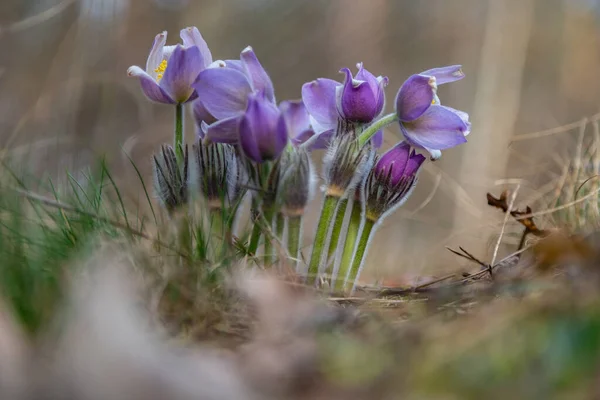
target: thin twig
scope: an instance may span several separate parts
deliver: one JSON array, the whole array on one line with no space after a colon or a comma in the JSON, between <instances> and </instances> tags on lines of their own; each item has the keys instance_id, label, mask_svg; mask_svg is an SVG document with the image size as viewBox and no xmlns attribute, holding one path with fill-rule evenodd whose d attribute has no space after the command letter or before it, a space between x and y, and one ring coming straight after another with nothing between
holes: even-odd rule
<instances>
[{"instance_id":1,"label":"thin twig","mask_svg":"<svg viewBox=\"0 0 600 400\"><path fill-rule=\"evenodd\" d=\"M510 202L505 212L505 216L499 237L494 248L492 259L490 265L494 265L496 260L499 249L505 230L508 220L511 215L512 210L519 190L521 185L518 185L512 194ZM491 268L490 273L491 275Z\"/></svg>"}]
</instances>

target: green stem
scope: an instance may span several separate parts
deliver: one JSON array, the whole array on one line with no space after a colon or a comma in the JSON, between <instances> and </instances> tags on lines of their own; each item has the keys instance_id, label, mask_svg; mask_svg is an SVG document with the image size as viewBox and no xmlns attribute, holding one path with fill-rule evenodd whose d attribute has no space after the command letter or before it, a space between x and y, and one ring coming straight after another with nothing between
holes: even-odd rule
<instances>
[{"instance_id":1,"label":"green stem","mask_svg":"<svg viewBox=\"0 0 600 400\"><path fill-rule=\"evenodd\" d=\"M288 233L287 242L288 252L292 260L292 265L297 266L300 259L300 255L299 253L301 236L302 222L302 216L293 216L288 218Z\"/></svg>"},{"instance_id":2,"label":"green stem","mask_svg":"<svg viewBox=\"0 0 600 400\"><path fill-rule=\"evenodd\" d=\"M350 272L346 285L345 284L346 290L350 289L351 294L352 293L356 284L356 280L359 278L368 246L370 242L370 237L376 222L370 219L366 219L360 238L356 246L356 251L352 262L352 266Z\"/></svg>"},{"instance_id":3,"label":"green stem","mask_svg":"<svg viewBox=\"0 0 600 400\"><path fill-rule=\"evenodd\" d=\"M273 236L271 231L272 223L274 217L274 213L273 206L263 207L264 220L262 220L263 226L262 226L265 239L264 244L264 266L270 266L273 262L273 240L277 240Z\"/></svg>"},{"instance_id":4,"label":"green stem","mask_svg":"<svg viewBox=\"0 0 600 400\"><path fill-rule=\"evenodd\" d=\"M179 164L181 167L184 159L183 146L184 139L183 136L184 112L183 104L179 103L176 106L175 128L174 139L174 147L178 164Z\"/></svg>"},{"instance_id":5,"label":"green stem","mask_svg":"<svg viewBox=\"0 0 600 400\"><path fill-rule=\"evenodd\" d=\"M398 121L398 115L394 112L383 117L376 121L365 129L359 136L358 140L361 147L365 145L378 131L391 124Z\"/></svg>"},{"instance_id":6,"label":"green stem","mask_svg":"<svg viewBox=\"0 0 600 400\"><path fill-rule=\"evenodd\" d=\"M309 284L316 282L317 276L319 272L319 268L322 255L328 240L327 235L332 218L334 217L337 206L341 198L328 195L326 195L324 201L314 241L311 257L309 264L307 280Z\"/></svg>"},{"instance_id":7,"label":"green stem","mask_svg":"<svg viewBox=\"0 0 600 400\"><path fill-rule=\"evenodd\" d=\"M276 238L272 239L277 241L278 239L279 243L284 243L285 223L285 218L283 214L281 213L277 213L275 217L275 232Z\"/></svg>"},{"instance_id":8,"label":"green stem","mask_svg":"<svg viewBox=\"0 0 600 400\"><path fill-rule=\"evenodd\" d=\"M347 211L348 211L348 199L346 198L340 201L337 208L337 212L335 218L329 245L327 257L327 266L328 264L327 272L331 273L331 267L335 262L335 258L334 260L330 259L335 255L340 237L344 219Z\"/></svg>"},{"instance_id":9,"label":"green stem","mask_svg":"<svg viewBox=\"0 0 600 400\"><path fill-rule=\"evenodd\" d=\"M214 260L217 262L220 256L219 253L224 248L225 238L226 231L227 229L224 216L224 210L220 209L214 209L210 211L210 235L209 240L211 243L211 247L213 251Z\"/></svg>"},{"instance_id":10,"label":"green stem","mask_svg":"<svg viewBox=\"0 0 600 400\"><path fill-rule=\"evenodd\" d=\"M250 255L254 256L256 254L262 233L262 230L260 224L260 216L261 214L257 204L253 204L253 207L251 211L251 219L253 226L247 251Z\"/></svg>"},{"instance_id":11,"label":"green stem","mask_svg":"<svg viewBox=\"0 0 600 400\"><path fill-rule=\"evenodd\" d=\"M336 292L342 292L345 284L347 275L350 268L357 243L362 217L362 211L359 203L355 203L352 208L350 220L347 232L339 270L338 270L334 288Z\"/></svg>"},{"instance_id":12,"label":"green stem","mask_svg":"<svg viewBox=\"0 0 600 400\"><path fill-rule=\"evenodd\" d=\"M276 217L275 224L276 222L276 234L278 239L279 239L282 243L284 239L285 223L285 219L283 214L279 213L278 213Z\"/></svg>"}]
</instances>

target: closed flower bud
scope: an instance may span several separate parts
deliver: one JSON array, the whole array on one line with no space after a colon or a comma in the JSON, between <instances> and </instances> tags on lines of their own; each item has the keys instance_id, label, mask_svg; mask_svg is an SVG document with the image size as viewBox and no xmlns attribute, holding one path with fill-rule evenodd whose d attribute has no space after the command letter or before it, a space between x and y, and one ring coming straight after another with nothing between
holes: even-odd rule
<instances>
[{"instance_id":1,"label":"closed flower bud","mask_svg":"<svg viewBox=\"0 0 600 400\"><path fill-rule=\"evenodd\" d=\"M205 144L200 141L193 145L193 149L195 160L195 164L193 170L192 180L206 200L210 209L220 209L234 202L235 192L235 186L237 185L238 173L237 158L235 148L229 144L215 143Z\"/></svg>"},{"instance_id":2,"label":"closed flower bud","mask_svg":"<svg viewBox=\"0 0 600 400\"><path fill-rule=\"evenodd\" d=\"M423 155L417 154L411 148L409 144L405 142L400 142L378 159L369 174L366 181L365 186L366 217L372 221L376 221L403 204L407 200L416 184L417 180L417 174L425 158Z\"/></svg>"},{"instance_id":3,"label":"closed flower bud","mask_svg":"<svg viewBox=\"0 0 600 400\"><path fill-rule=\"evenodd\" d=\"M282 156L282 174L277 197L281 207L282 214L289 216L302 216L307 205L313 195L316 179L310 157L307 151L296 147L293 151L287 152Z\"/></svg>"},{"instance_id":4,"label":"closed flower bud","mask_svg":"<svg viewBox=\"0 0 600 400\"><path fill-rule=\"evenodd\" d=\"M184 152L184 162L182 168L178 165L174 150L171 146L163 145L159 154L154 156L153 161L153 167L154 187L158 197L163 205L170 213L180 206L184 205L188 199L188 149L186 144Z\"/></svg>"},{"instance_id":5,"label":"closed flower bud","mask_svg":"<svg viewBox=\"0 0 600 400\"><path fill-rule=\"evenodd\" d=\"M323 163L323 175L326 187L326 194L335 197L344 197L349 191L354 189L361 180L363 179L368 167L369 161L371 159L372 149L370 145L361 147L356 139L355 132L351 132L343 135L336 135L332 141L327 153L324 158Z\"/></svg>"}]
</instances>

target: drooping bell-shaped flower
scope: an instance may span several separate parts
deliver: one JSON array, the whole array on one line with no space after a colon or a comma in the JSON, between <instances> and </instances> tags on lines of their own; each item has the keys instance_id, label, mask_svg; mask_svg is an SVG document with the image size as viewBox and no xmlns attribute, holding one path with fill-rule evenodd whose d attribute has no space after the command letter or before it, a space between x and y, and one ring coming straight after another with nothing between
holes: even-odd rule
<instances>
[{"instance_id":1,"label":"drooping bell-shaped flower","mask_svg":"<svg viewBox=\"0 0 600 400\"><path fill-rule=\"evenodd\" d=\"M425 149L431 154L432 160L441 157L441 151L466 142L466 137L470 131L469 114L441 105L437 93L437 85L457 81L465 77L459 65L429 70L409 77L400 88L396 98L396 110L400 123L401 130L405 138L412 146Z\"/></svg>"},{"instance_id":2,"label":"drooping bell-shaped flower","mask_svg":"<svg viewBox=\"0 0 600 400\"><path fill-rule=\"evenodd\" d=\"M360 62L357 66L359 70L353 78L350 70L345 68L340 71L345 74L345 81L341 83L331 79L321 78L303 85L302 90L302 98L311 118L311 123L316 133L330 138L336 131L349 125L370 123L380 115L385 105L385 97L384 88L388 82L388 77L376 76L367 71ZM382 140L382 133L378 132L374 137L372 143L376 147L380 147Z\"/></svg>"},{"instance_id":3,"label":"drooping bell-shaped flower","mask_svg":"<svg viewBox=\"0 0 600 400\"><path fill-rule=\"evenodd\" d=\"M188 148L186 144L184 154L183 166L178 165L174 149L171 146L163 145L159 154L154 156L153 161L153 167L154 189L162 205L170 212L185 204L188 199Z\"/></svg>"},{"instance_id":4,"label":"drooping bell-shaped flower","mask_svg":"<svg viewBox=\"0 0 600 400\"><path fill-rule=\"evenodd\" d=\"M373 221L377 221L387 213L402 205L408 198L416 184L417 174L425 158L422 154L415 154L415 152L407 142L400 142L388 151L376 161L374 166L368 176L365 185L365 194L366 216Z\"/></svg>"},{"instance_id":5,"label":"drooping bell-shaped flower","mask_svg":"<svg viewBox=\"0 0 600 400\"><path fill-rule=\"evenodd\" d=\"M180 35L183 43L172 46L166 46L167 32L162 32L156 36L147 61L145 70L137 66L131 66L128 70L128 75L139 78L143 92L150 100L160 103L171 104L184 103L197 99L197 94L192 85L200 72L206 69L223 65L222 61L213 62L211 53L206 43L197 28L190 27L181 30Z\"/></svg>"},{"instance_id":6,"label":"drooping bell-shaped flower","mask_svg":"<svg viewBox=\"0 0 600 400\"><path fill-rule=\"evenodd\" d=\"M286 146L288 141L288 130L286 122L280 110L271 102L266 97L263 90L255 94L251 94L248 98L248 104L245 112L241 118L239 125L239 143L243 152L248 158L257 163L277 159Z\"/></svg>"}]
</instances>

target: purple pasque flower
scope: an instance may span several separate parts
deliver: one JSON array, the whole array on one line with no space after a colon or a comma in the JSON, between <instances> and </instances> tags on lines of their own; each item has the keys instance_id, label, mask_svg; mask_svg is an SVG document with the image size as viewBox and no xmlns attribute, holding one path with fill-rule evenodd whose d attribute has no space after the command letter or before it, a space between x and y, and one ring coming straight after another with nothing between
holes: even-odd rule
<instances>
[{"instance_id":1,"label":"purple pasque flower","mask_svg":"<svg viewBox=\"0 0 600 400\"><path fill-rule=\"evenodd\" d=\"M250 46L241 52L240 60L225 60L226 68L204 70L198 77L194 85L199 97L193 105L194 114L197 124L200 128L200 136L206 136L210 141L233 144L241 142L240 123L247 110L250 96L262 93L265 101L276 107L276 101L272 82ZM279 109L285 120L288 132L294 144L299 145L313 137L315 131L311 128L308 112L301 101L284 101L279 104ZM321 143L317 140L313 140L311 144L316 147Z\"/></svg>"},{"instance_id":2,"label":"purple pasque flower","mask_svg":"<svg viewBox=\"0 0 600 400\"><path fill-rule=\"evenodd\" d=\"M416 185L418 172L425 159L424 155L416 154L408 142L400 142L378 159L368 175L364 187L364 193L366 212L366 217L375 222L383 218L405 202L409 197Z\"/></svg>"},{"instance_id":3,"label":"purple pasque flower","mask_svg":"<svg viewBox=\"0 0 600 400\"><path fill-rule=\"evenodd\" d=\"M423 155L415 153L414 149L411 150L410 144L404 141L397 144L381 156L374 167L374 171L379 180L393 187L398 185L404 180L413 179L425 159Z\"/></svg>"},{"instance_id":4,"label":"purple pasque flower","mask_svg":"<svg viewBox=\"0 0 600 400\"><path fill-rule=\"evenodd\" d=\"M339 121L357 124L368 124L380 115L385 105L385 97L384 88L388 82L388 77L376 77L364 68L362 62L356 66L360 71L353 77L349 68L344 68L340 72L345 74L345 81L341 83L331 79L321 78L303 85L302 90L302 98L311 117L311 123L317 134L323 134L330 137L338 128ZM376 148L382 144L382 132L378 132L372 140Z\"/></svg>"},{"instance_id":5,"label":"purple pasque flower","mask_svg":"<svg viewBox=\"0 0 600 400\"><path fill-rule=\"evenodd\" d=\"M137 66L131 66L127 71L129 76L139 77L144 94L151 100L160 103L170 104L185 103L193 100L198 96L192 86L200 71L216 66L222 66L222 61L213 62L211 53L206 43L196 27L189 27L179 31L183 43L172 46L166 46L167 32L162 32L156 36L147 61L145 70Z\"/></svg>"},{"instance_id":6,"label":"purple pasque flower","mask_svg":"<svg viewBox=\"0 0 600 400\"><path fill-rule=\"evenodd\" d=\"M262 89L257 93L253 93L248 96L247 107L245 112L240 119L239 128L239 145L246 156L251 160L257 163L277 159L288 143L288 131L287 124L282 113L272 102L268 100L267 96Z\"/></svg>"},{"instance_id":7,"label":"purple pasque flower","mask_svg":"<svg viewBox=\"0 0 600 400\"><path fill-rule=\"evenodd\" d=\"M428 151L433 159L439 158L442 150L450 148L466 142L466 137L470 131L469 114L441 105L437 94L437 87L441 84L457 81L465 77L460 65L451 66L433 69L409 77L403 84L399 90L396 99L396 112L399 118L401 130L405 138L412 146L422 148Z\"/></svg>"}]
</instances>

